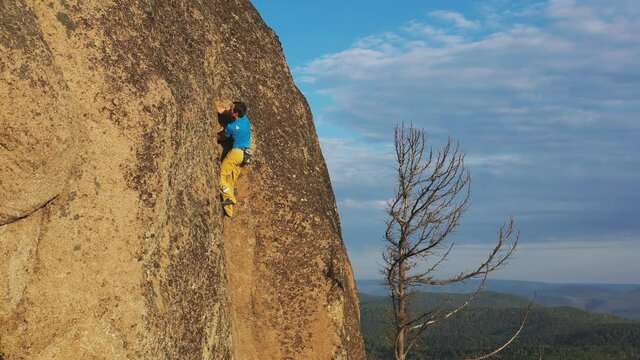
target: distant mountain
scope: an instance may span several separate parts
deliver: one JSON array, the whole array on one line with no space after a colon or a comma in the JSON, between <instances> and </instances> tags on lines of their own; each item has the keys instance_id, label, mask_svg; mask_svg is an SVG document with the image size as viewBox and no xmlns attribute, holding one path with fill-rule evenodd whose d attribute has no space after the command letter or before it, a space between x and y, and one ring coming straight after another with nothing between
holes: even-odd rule
<instances>
[{"instance_id":1,"label":"distant mountain","mask_svg":"<svg viewBox=\"0 0 640 360\"><path fill-rule=\"evenodd\" d=\"M621 292L609 290L603 288L586 286L582 287L573 285L552 290L541 291L537 301L538 303L550 306L569 306L593 312L606 313L612 314L636 320L640 320L640 292L635 290L630 292Z\"/></svg>"},{"instance_id":2,"label":"distant mountain","mask_svg":"<svg viewBox=\"0 0 640 360\"><path fill-rule=\"evenodd\" d=\"M510 280L487 280L486 290L525 297L531 299L537 294L537 303L548 306L566 306L594 312L607 313L635 320L640 320L640 289L639 285L617 284L557 284L537 282ZM469 293L474 291L481 282L477 280L472 280L465 283L447 286L422 288L422 291L434 293ZM376 295L387 295L387 290L379 280L357 280L358 292Z\"/></svg>"},{"instance_id":3,"label":"distant mountain","mask_svg":"<svg viewBox=\"0 0 640 360\"><path fill-rule=\"evenodd\" d=\"M502 354L501 359L539 359L543 353L545 359L640 359L640 323L607 314L596 314L568 307L537 307L532 310L526 326L519 338ZM513 334L520 324L528 298L490 292L482 292L470 307L426 331L415 353L416 358L458 359L477 356L500 345ZM392 344L389 333L391 316L389 299L385 296L361 295L361 317L362 331L369 359L392 359ZM449 306L454 307L467 297L461 294L420 293L415 295L413 302L418 311L431 309L444 299L449 299Z\"/></svg>"},{"instance_id":4,"label":"distant mountain","mask_svg":"<svg viewBox=\"0 0 640 360\"><path fill-rule=\"evenodd\" d=\"M640 287L637 288L629 292L629 294L633 294L640 295Z\"/></svg>"}]
</instances>

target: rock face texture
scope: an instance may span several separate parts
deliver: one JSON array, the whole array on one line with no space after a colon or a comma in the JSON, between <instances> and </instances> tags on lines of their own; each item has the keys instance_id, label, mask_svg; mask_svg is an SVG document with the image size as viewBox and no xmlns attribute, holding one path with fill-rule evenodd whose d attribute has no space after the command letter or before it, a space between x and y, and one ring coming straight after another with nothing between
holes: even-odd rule
<instances>
[{"instance_id":1,"label":"rock face texture","mask_svg":"<svg viewBox=\"0 0 640 360\"><path fill-rule=\"evenodd\" d=\"M277 36L267 27L248 0L169 1L9 0L0 2L0 359L364 359L356 291L351 268L341 236L335 201L307 103L292 81ZM217 187L222 148L213 141L220 127L214 107L215 99L242 100L248 104L256 148L256 163L245 169L237 186L236 216L232 219L222 217Z\"/></svg>"}]
</instances>

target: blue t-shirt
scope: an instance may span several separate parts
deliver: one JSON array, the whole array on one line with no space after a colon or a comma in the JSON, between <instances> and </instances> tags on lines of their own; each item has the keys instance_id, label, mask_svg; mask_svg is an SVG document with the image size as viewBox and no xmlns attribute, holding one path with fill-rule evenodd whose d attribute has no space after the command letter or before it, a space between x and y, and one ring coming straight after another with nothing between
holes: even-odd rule
<instances>
[{"instance_id":1,"label":"blue t-shirt","mask_svg":"<svg viewBox=\"0 0 640 360\"><path fill-rule=\"evenodd\" d=\"M225 128L224 134L225 136L233 138L233 149L239 149L250 148L251 144L251 128L249 120L246 115L228 124Z\"/></svg>"}]
</instances>

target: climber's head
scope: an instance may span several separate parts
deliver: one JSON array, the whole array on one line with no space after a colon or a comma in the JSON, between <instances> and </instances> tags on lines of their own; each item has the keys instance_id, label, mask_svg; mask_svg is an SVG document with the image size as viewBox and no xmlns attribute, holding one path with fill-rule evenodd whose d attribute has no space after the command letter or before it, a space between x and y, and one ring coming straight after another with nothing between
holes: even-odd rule
<instances>
[{"instance_id":1,"label":"climber's head","mask_svg":"<svg viewBox=\"0 0 640 360\"><path fill-rule=\"evenodd\" d=\"M246 105L242 102L238 101L234 101L232 106L230 110L231 114L236 118L240 118L246 115L247 109Z\"/></svg>"}]
</instances>

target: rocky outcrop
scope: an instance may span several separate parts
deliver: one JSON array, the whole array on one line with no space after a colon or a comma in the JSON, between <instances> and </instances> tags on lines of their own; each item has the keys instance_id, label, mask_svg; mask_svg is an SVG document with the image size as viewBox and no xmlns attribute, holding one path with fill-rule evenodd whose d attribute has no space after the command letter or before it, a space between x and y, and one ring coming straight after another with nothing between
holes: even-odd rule
<instances>
[{"instance_id":1,"label":"rocky outcrop","mask_svg":"<svg viewBox=\"0 0 640 360\"><path fill-rule=\"evenodd\" d=\"M267 27L248 0L170 1L16 1L0 1L0 354L6 359L364 359L355 286L341 235L333 194L307 103L293 83L276 35ZM214 108L215 99L241 99L247 103L254 130L257 161L242 174L237 189L239 200L233 220L222 216L217 191L221 148L212 141L219 126Z\"/></svg>"}]
</instances>

